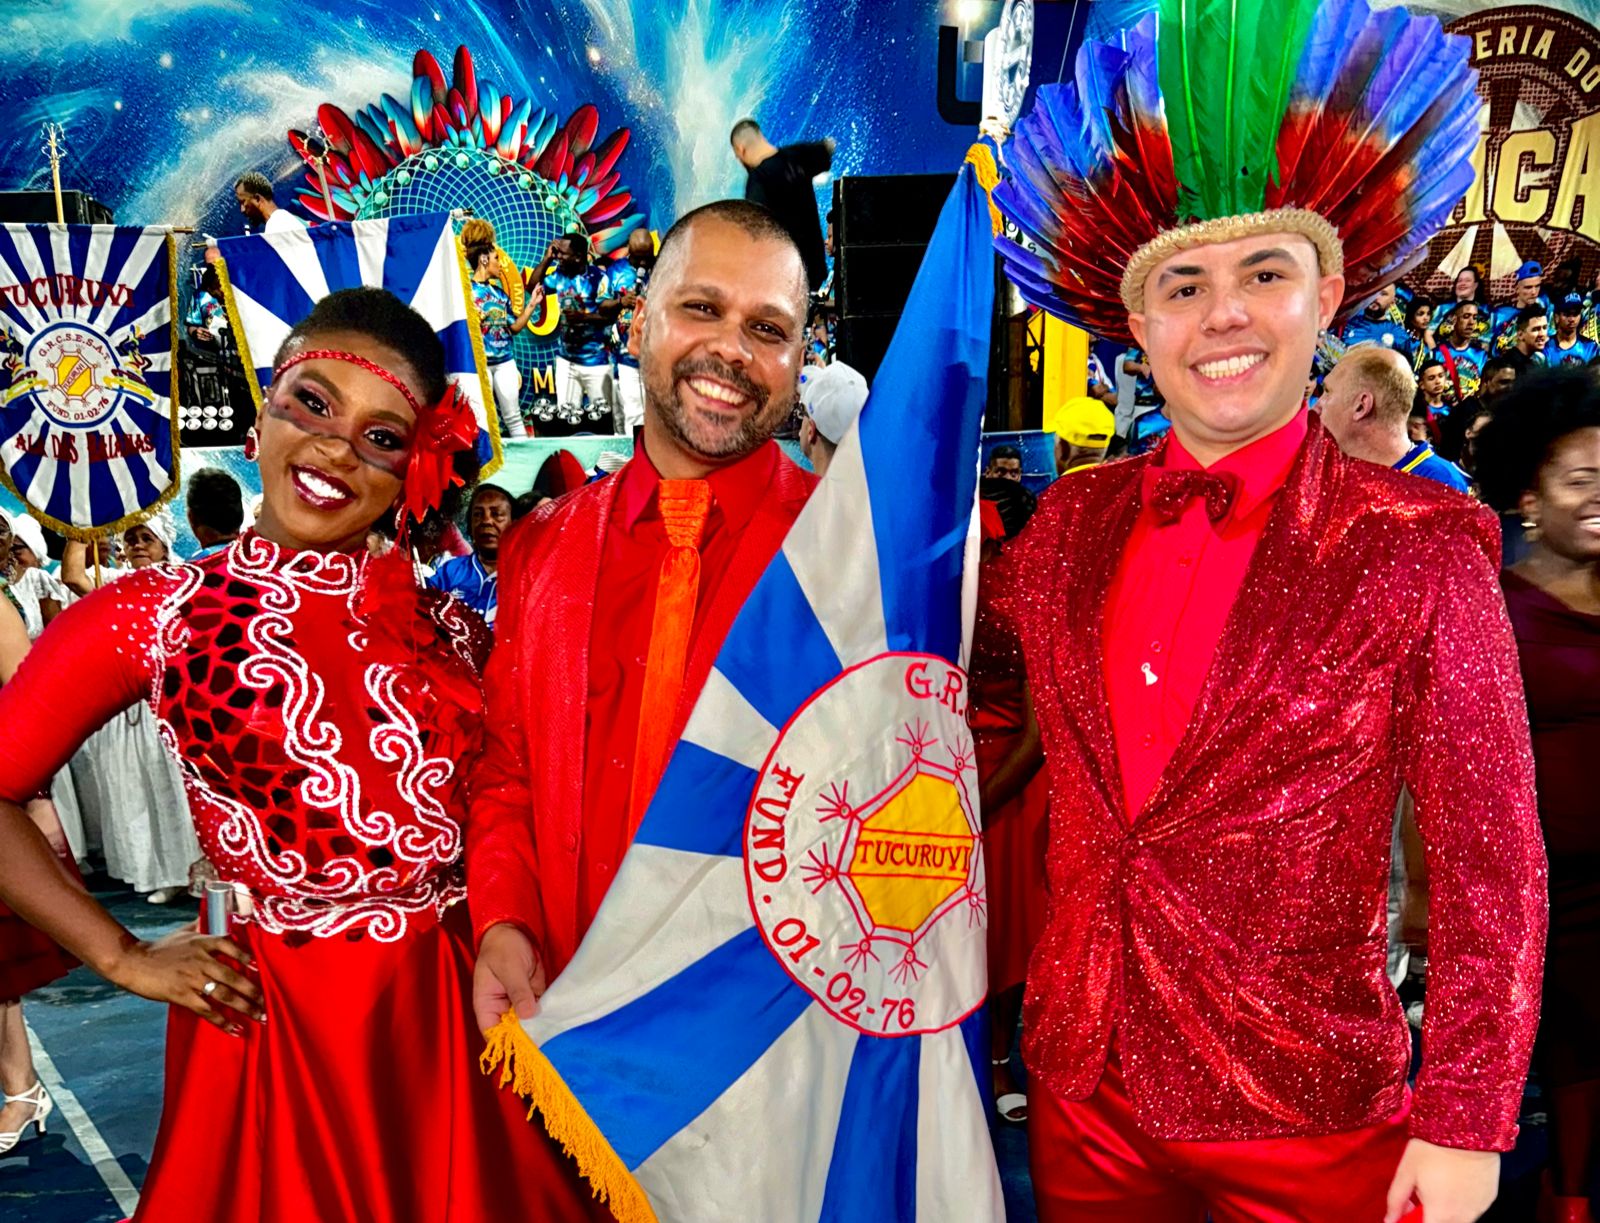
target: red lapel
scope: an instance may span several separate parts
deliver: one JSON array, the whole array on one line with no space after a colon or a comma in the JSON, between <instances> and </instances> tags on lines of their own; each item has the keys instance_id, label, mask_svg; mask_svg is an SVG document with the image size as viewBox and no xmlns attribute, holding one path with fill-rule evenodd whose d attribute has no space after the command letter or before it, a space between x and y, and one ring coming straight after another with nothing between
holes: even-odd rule
<instances>
[{"instance_id":1,"label":"red lapel","mask_svg":"<svg viewBox=\"0 0 1600 1223\"><path fill-rule=\"evenodd\" d=\"M577 843L583 812L584 754L590 637L605 531L619 483L611 478L586 486L562 501L554 514L535 525L539 532L520 568L530 579L523 596L523 621L514 627L525 696L523 712L532 775L529 780L542 907L549 925L547 955L564 964L576 948L578 917L576 860L568 847Z\"/></svg>"},{"instance_id":2,"label":"red lapel","mask_svg":"<svg viewBox=\"0 0 1600 1223\"><path fill-rule=\"evenodd\" d=\"M1068 508L1059 556L1082 558L1078 564L1058 563L1050 576L1053 606L1060 609L1047 660L1049 680L1065 716L1066 729L1074 735L1104 804L1113 819L1126 826L1129 820L1112 729L1104 674L1103 623L1110 588L1140 508L1140 481L1152 455L1110 465L1095 474L1098 486L1091 500Z\"/></svg>"}]
</instances>

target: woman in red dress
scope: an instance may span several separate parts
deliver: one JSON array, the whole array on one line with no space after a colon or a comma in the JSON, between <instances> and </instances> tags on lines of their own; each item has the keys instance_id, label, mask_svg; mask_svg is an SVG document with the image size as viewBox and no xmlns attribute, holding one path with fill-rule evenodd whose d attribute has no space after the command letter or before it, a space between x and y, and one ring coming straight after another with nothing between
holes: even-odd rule
<instances>
[{"instance_id":1,"label":"woman in red dress","mask_svg":"<svg viewBox=\"0 0 1600 1223\"><path fill-rule=\"evenodd\" d=\"M406 551L369 563L363 546L370 526L398 508L417 518L468 465L477 426L445 376L442 346L422 318L384 291L358 288L326 296L284 342L254 440L265 494L256 530L204 561L142 568L65 611L0 695L0 897L110 981L170 1006L164 1114L136 1220L203 1219L213 1223L433 1223L507 1218L581 1220L595 1210L574 1171L474 1065L477 1039L468 1004L472 957L461 875L464 762L477 747L482 715L478 671L490 640L480 620L448 597L417 590ZM69 883L20 806L99 724L140 700L152 709L161 739L180 764L201 845L220 878L234 885L237 914L230 939L183 931L143 944Z\"/></svg>"},{"instance_id":2,"label":"woman in red dress","mask_svg":"<svg viewBox=\"0 0 1600 1223\"><path fill-rule=\"evenodd\" d=\"M1520 658L1532 735L1538 805L1549 861L1549 926L1541 1023L1535 1054L1550 1101L1552 1174L1539 1217L1547 1223L1595 1223L1588 1194L1600 1146L1600 979L1600 793L1593 764L1600 755L1600 394L1589 371L1554 371L1519 383L1496 403L1496 415L1482 439L1480 475L1485 499L1499 511L1519 515L1529 537L1526 555L1501 578Z\"/></svg>"},{"instance_id":3,"label":"woman in red dress","mask_svg":"<svg viewBox=\"0 0 1600 1223\"><path fill-rule=\"evenodd\" d=\"M1042 769L1043 751L1027 690L1019 642L997 628L980 601L980 619L971 662L969 721L974 734L984 826L984 849L989 918L988 949L993 1086L997 1117L1016 1126L1027 1121L1027 1099L1011 1069L1011 1052L1021 1015L1028 958L1043 926L1046 894L1044 856L1047 839L1048 783ZM1003 478L981 481L984 577L1006 542L1020 532L1033 512L1035 498L1019 482Z\"/></svg>"}]
</instances>

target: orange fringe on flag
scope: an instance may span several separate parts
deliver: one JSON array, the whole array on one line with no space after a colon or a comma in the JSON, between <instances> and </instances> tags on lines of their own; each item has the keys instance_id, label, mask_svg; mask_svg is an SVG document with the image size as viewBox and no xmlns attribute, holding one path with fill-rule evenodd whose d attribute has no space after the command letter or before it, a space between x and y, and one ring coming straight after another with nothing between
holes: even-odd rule
<instances>
[{"instance_id":1,"label":"orange fringe on flag","mask_svg":"<svg viewBox=\"0 0 1600 1223\"><path fill-rule=\"evenodd\" d=\"M972 164L979 184L987 195L993 235L998 236L1004 232L1003 216L991 197L1000 180L999 170L994 154L988 145L979 142L970 147L964 159L965 163Z\"/></svg>"},{"instance_id":2,"label":"orange fringe on flag","mask_svg":"<svg viewBox=\"0 0 1600 1223\"><path fill-rule=\"evenodd\" d=\"M480 1066L487 1075L499 1070L498 1085L529 1101L528 1118L538 1109L548 1134L574 1159L599 1200L603 1201L619 1223L657 1223L657 1218L643 1190L547 1058L524 1029L513 1010L508 1010L495 1027L485 1034L487 1044L480 1056Z\"/></svg>"}]
</instances>

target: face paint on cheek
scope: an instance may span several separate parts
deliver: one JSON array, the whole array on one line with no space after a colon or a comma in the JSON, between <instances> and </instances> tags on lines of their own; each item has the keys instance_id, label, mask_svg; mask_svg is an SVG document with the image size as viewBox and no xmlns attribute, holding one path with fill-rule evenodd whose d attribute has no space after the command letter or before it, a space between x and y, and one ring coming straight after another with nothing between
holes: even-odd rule
<instances>
[{"instance_id":1,"label":"face paint on cheek","mask_svg":"<svg viewBox=\"0 0 1600 1223\"><path fill-rule=\"evenodd\" d=\"M274 419L287 423L309 436L333 438L346 442L362 462L400 480L405 478L410 446L391 449L378 444L352 423L332 416L317 416L296 395L273 395L267 402L267 414Z\"/></svg>"}]
</instances>

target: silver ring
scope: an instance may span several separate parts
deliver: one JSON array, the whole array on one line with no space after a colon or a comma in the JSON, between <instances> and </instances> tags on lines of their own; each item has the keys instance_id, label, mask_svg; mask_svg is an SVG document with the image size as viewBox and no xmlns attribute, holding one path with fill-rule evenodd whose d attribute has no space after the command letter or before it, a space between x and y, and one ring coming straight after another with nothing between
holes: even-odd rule
<instances>
[{"instance_id":1,"label":"silver ring","mask_svg":"<svg viewBox=\"0 0 1600 1223\"><path fill-rule=\"evenodd\" d=\"M203 994L208 996L213 994L217 987L217 982L213 980L206 982L202 989Z\"/></svg>"}]
</instances>

